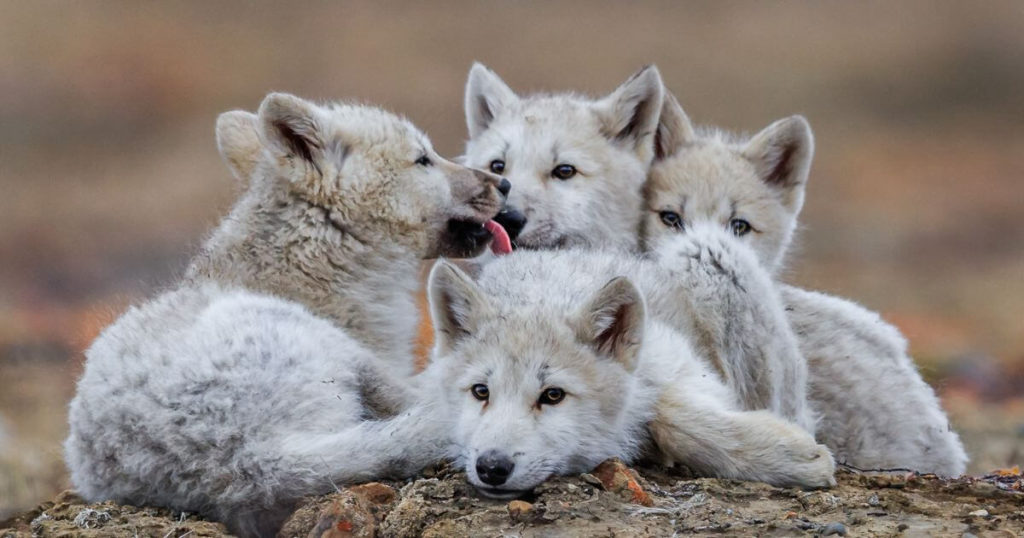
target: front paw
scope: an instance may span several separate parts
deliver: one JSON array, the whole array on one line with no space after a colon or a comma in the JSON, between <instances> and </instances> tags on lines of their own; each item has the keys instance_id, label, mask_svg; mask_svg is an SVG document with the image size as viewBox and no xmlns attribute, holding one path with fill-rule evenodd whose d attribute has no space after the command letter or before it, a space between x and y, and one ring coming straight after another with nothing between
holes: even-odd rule
<instances>
[{"instance_id":1,"label":"front paw","mask_svg":"<svg viewBox=\"0 0 1024 538\"><path fill-rule=\"evenodd\" d=\"M792 455L793 466L791 478L793 485L810 488L822 488L836 485L835 474L835 464L831 453L826 446L819 444L813 446L805 447Z\"/></svg>"},{"instance_id":2,"label":"front paw","mask_svg":"<svg viewBox=\"0 0 1024 538\"><path fill-rule=\"evenodd\" d=\"M744 245L738 243L738 239L721 230L705 227L696 227L683 233L667 237L655 245L654 252L661 265L674 272L679 272L693 279L709 281L743 287L744 276L756 270L756 260Z\"/></svg>"}]
</instances>

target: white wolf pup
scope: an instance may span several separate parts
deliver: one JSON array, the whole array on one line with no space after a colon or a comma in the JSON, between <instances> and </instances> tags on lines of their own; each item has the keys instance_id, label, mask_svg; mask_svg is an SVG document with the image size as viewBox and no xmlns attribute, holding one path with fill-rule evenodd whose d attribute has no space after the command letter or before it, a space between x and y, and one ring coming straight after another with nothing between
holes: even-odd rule
<instances>
[{"instance_id":1,"label":"white wolf pup","mask_svg":"<svg viewBox=\"0 0 1024 538\"><path fill-rule=\"evenodd\" d=\"M638 227L644 214L640 205L642 190L654 152L654 137L661 108L664 90L656 67L643 68L608 96L595 101L571 94L517 96L495 73L477 63L469 71L465 102L470 138L466 148L465 163L506 175L514 186L509 202L523 211L529 220L514 244L522 248L545 249L578 246L636 252ZM656 316L690 336L700 355L708 357L747 409L770 409L814 432L814 418L806 406L806 367L784 313L774 285L753 256L737 256L720 262L741 265L728 271L694 272L684 274L689 291L685 302L658 309ZM744 286L721 284L725 273L744 279ZM753 294L761 299L747 300Z\"/></svg>"},{"instance_id":2,"label":"white wolf pup","mask_svg":"<svg viewBox=\"0 0 1024 538\"><path fill-rule=\"evenodd\" d=\"M519 97L493 72L481 64L474 64L470 71L465 93L465 109L470 138L464 156L467 165L506 176L516 186L509 199L510 205L522 209L528 219L515 244L525 247L634 244L641 206L641 190L652 158L653 138L662 103L662 82L656 68L651 66L641 70L606 97L596 100L573 94L540 95Z\"/></svg>"},{"instance_id":3,"label":"white wolf pup","mask_svg":"<svg viewBox=\"0 0 1024 538\"><path fill-rule=\"evenodd\" d=\"M686 293L678 283L678 272L712 265L724 255L714 231L702 237L681 236L665 244L657 262L577 248L554 252L520 251L484 266L477 283L452 265L440 261L432 271L428 288L437 339L433 362L424 375L441 378L432 384L447 392L444 414L455 421L453 442L471 483L487 496L509 499L529 490L552 475L587 471L609 456L631 461L644 454L668 463L679 462L705 475L763 481L778 485L823 486L833 484L833 461L829 452L804 429L768 411L743 411L737 394L724 384L712 365L693 350L687 337L647 313ZM715 256L695 257L692 253L711 250Z\"/></svg>"},{"instance_id":4,"label":"white wolf pup","mask_svg":"<svg viewBox=\"0 0 1024 538\"><path fill-rule=\"evenodd\" d=\"M933 390L922 380L906 350L906 343L898 331L873 313L849 301L784 285L779 286L790 322L799 339L800 350L809 362L810 398L821 417L816 434L832 451L838 461L860 468L907 468L944 475L961 475L968 460L956 433L952 431ZM656 245L662 237L684 233L708 223L730 230L756 252L762 265L774 274L780 269L803 202L813 154L813 137L809 124L799 115L778 121L747 140L715 130L695 130L675 98L667 90L656 139L656 155L645 190L645 208L640 237L645 246Z\"/></svg>"},{"instance_id":5,"label":"white wolf pup","mask_svg":"<svg viewBox=\"0 0 1024 538\"><path fill-rule=\"evenodd\" d=\"M375 108L340 104L322 107L286 94L272 94L263 101L257 115L239 111L222 114L217 125L218 147L235 174L248 182L247 190L205 244L178 288L127 312L93 343L70 410L66 459L75 488L88 499L159 505L199 513L224 521L235 534L271 537L298 498L328 491L338 484L413 473L447 454L446 429L422 405L405 412L409 397L390 377L411 371L410 342L416 324L414 295L420 259L443 255L462 257L477 255L499 230L487 222L498 213L509 185L496 176L457 165L438 157L426 136L405 120Z\"/></svg>"}]
</instances>

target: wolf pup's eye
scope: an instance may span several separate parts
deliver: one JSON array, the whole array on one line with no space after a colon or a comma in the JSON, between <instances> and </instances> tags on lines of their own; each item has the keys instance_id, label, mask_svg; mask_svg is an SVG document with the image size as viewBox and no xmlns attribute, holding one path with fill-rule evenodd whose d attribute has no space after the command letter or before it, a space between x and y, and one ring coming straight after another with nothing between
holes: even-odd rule
<instances>
[{"instance_id":1,"label":"wolf pup's eye","mask_svg":"<svg viewBox=\"0 0 1024 538\"><path fill-rule=\"evenodd\" d=\"M742 219L732 219L730 222L730 228L733 234L738 237L749 233L752 229L751 225L746 221Z\"/></svg>"},{"instance_id":2,"label":"wolf pup's eye","mask_svg":"<svg viewBox=\"0 0 1024 538\"><path fill-rule=\"evenodd\" d=\"M679 214L675 212L671 211L660 211L659 214L660 220L668 227L682 229L682 220Z\"/></svg>"},{"instance_id":3,"label":"wolf pup's eye","mask_svg":"<svg viewBox=\"0 0 1024 538\"><path fill-rule=\"evenodd\" d=\"M500 174L504 172L506 164L503 160L495 160L490 163L489 168L492 173Z\"/></svg>"},{"instance_id":4,"label":"wolf pup's eye","mask_svg":"<svg viewBox=\"0 0 1024 538\"><path fill-rule=\"evenodd\" d=\"M422 166L430 166L433 164L431 159L425 154L424 154L415 161L415 164Z\"/></svg>"},{"instance_id":5,"label":"wolf pup's eye","mask_svg":"<svg viewBox=\"0 0 1024 538\"><path fill-rule=\"evenodd\" d=\"M561 180L567 180L573 177L577 174L577 170L574 166L566 164L561 164L552 169L552 175L557 178Z\"/></svg>"},{"instance_id":6,"label":"wolf pup's eye","mask_svg":"<svg viewBox=\"0 0 1024 538\"><path fill-rule=\"evenodd\" d=\"M546 389L542 392L537 402L542 405L555 405L561 402L565 398L565 393L563 389L556 387Z\"/></svg>"},{"instance_id":7,"label":"wolf pup's eye","mask_svg":"<svg viewBox=\"0 0 1024 538\"><path fill-rule=\"evenodd\" d=\"M475 398L481 401L487 401L489 397L489 388L484 384L476 384L471 387L472 394Z\"/></svg>"}]
</instances>

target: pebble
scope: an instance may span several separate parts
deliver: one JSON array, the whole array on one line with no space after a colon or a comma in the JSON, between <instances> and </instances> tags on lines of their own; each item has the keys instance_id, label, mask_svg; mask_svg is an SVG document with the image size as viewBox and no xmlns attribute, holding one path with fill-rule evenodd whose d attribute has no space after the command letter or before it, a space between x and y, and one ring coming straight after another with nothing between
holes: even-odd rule
<instances>
[{"instance_id":1,"label":"pebble","mask_svg":"<svg viewBox=\"0 0 1024 538\"><path fill-rule=\"evenodd\" d=\"M824 536L838 535L839 536L846 536L847 532L847 527L842 523L838 522L834 522L826 525L822 530L821 535Z\"/></svg>"},{"instance_id":2,"label":"pebble","mask_svg":"<svg viewBox=\"0 0 1024 538\"><path fill-rule=\"evenodd\" d=\"M529 513L533 506L531 503L520 500L513 500L508 503L507 508L510 517L514 519L518 519Z\"/></svg>"},{"instance_id":3,"label":"pebble","mask_svg":"<svg viewBox=\"0 0 1024 538\"><path fill-rule=\"evenodd\" d=\"M989 516L989 512L987 510L983 509L979 509L971 512L967 515L978 517L987 517Z\"/></svg>"}]
</instances>

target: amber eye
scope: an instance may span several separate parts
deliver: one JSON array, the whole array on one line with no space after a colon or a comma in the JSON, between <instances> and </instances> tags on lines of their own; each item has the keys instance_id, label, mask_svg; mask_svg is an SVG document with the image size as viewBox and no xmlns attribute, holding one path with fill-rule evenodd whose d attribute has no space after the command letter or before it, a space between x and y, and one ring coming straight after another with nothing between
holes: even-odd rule
<instances>
[{"instance_id":1,"label":"amber eye","mask_svg":"<svg viewBox=\"0 0 1024 538\"><path fill-rule=\"evenodd\" d=\"M567 180L573 177L577 174L577 170L574 166L566 164L561 164L552 169L552 176L561 180Z\"/></svg>"},{"instance_id":2,"label":"amber eye","mask_svg":"<svg viewBox=\"0 0 1024 538\"><path fill-rule=\"evenodd\" d=\"M555 405L561 402L565 398L565 393L563 389L557 387L553 387L544 390L538 399L538 403L542 405Z\"/></svg>"},{"instance_id":3,"label":"amber eye","mask_svg":"<svg viewBox=\"0 0 1024 538\"><path fill-rule=\"evenodd\" d=\"M678 213L671 211L662 211L658 213L661 220L667 227L674 228L682 229L683 226L681 217Z\"/></svg>"},{"instance_id":4,"label":"amber eye","mask_svg":"<svg viewBox=\"0 0 1024 538\"><path fill-rule=\"evenodd\" d=\"M733 234L739 237L749 233L752 229L751 225L746 221L742 219L732 219L730 222L730 228Z\"/></svg>"},{"instance_id":5,"label":"amber eye","mask_svg":"<svg viewBox=\"0 0 1024 538\"><path fill-rule=\"evenodd\" d=\"M492 173L500 174L504 172L506 164L503 160L495 160L490 163L489 168Z\"/></svg>"},{"instance_id":6,"label":"amber eye","mask_svg":"<svg viewBox=\"0 0 1024 538\"><path fill-rule=\"evenodd\" d=\"M481 401L487 401L489 397L489 388L484 384L476 384L471 387L472 394L475 398Z\"/></svg>"}]
</instances>

